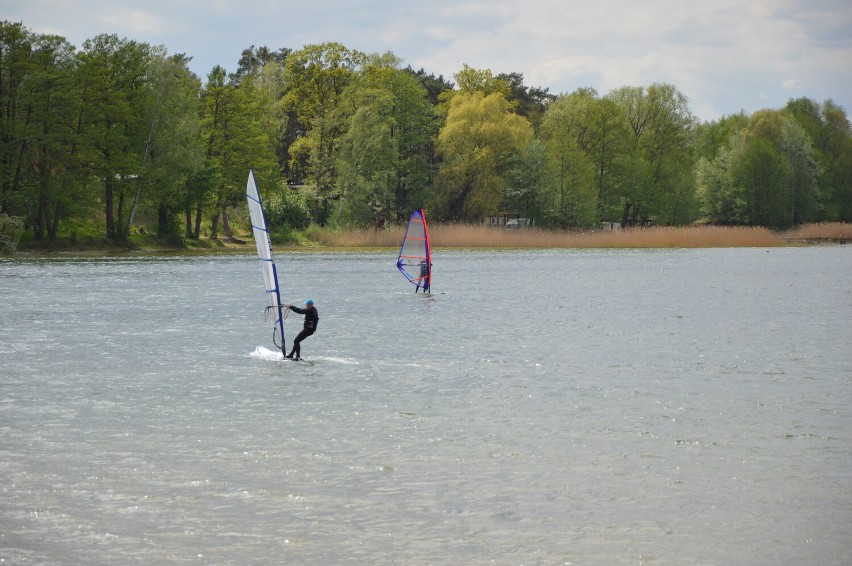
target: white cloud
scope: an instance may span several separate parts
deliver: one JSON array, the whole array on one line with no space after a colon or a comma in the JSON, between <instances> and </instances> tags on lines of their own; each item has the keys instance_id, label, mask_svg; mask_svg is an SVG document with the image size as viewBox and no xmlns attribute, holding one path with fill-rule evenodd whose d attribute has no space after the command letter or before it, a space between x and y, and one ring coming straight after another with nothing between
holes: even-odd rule
<instances>
[{"instance_id":1,"label":"white cloud","mask_svg":"<svg viewBox=\"0 0 852 566\"><path fill-rule=\"evenodd\" d=\"M117 7L111 9L107 9L97 15L97 19L109 33L120 30L125 34L145 37L160 36L173 31L174 25L165 18L159 17L147 11L136 9L125 9Z\"/></svg>"},{"instance_id":2,"label":"white cloud","mask_svg":"<svg viewBox=\"0 0 852 566\"><path fill-rule=\"evenodd\" d=\"M821 101L829 97L852 112L852 13L846 0L822 0L806 3L796 0L715 0L711 2L656 0L600 0L580 3L561 0L433 0L429 2L400 2L396 0L313 0L306 2L259 0L0 0L0 10L8 20L21 20L34 31L58 33L78 45L99 33L112 33L166 46L170 52L184 52L194 57L193 68L202 77L216 64L231 68L249 45L299 49L306 43L337 41L351 48L369 52L391 50L407 64L449 79L466 64L498 72L522 72L528 85L548 87L554 94L591 86L603 94L622 85L645 86L655 82L672 83L689 98L698 117L708 119L740 111L783 106L792 92Z\"/></svg>"}]
</instances>

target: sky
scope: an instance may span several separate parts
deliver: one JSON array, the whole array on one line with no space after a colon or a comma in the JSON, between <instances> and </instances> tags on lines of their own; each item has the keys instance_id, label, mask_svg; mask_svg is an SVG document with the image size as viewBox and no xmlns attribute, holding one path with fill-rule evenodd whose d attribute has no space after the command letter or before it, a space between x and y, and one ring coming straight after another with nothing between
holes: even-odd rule
<instances>
[{"instance_id":1,"label":"sky","mask_svg":"<svg viewBox=\"0 0 852 566\"><path fill-rule=\"evenodd\" d=\"M522 72L526 86L548 88L552 94L570 93L579 88L594 88L601 96L621 86L647 87L654 83L670 83L688 98L691 111L700 120L715 120L734 113L781 108L792 98L808 97L820 103L830 98L852 115L852 0L841 0L533 0L0 0L0 21L21 22L33 32L60 35L80 49L85 40L103 33L166 47L169 53L185 53L193 58L189 67L203 79L215 65L234 71L242 51L251 46L299 50L306 45L332 41L365 53L393 52L403 63L453 82L453 76L465 65L498 73Z\"/></svg>"}]
</instances>

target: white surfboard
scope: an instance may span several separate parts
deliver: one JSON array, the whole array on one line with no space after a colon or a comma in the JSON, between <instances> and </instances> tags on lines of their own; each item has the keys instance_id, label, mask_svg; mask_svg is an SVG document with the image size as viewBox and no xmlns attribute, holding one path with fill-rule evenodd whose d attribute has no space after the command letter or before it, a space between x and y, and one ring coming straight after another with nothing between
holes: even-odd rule
<instances>
[{"instance_id":1,"label":"white surfboard","mask_svg":"<svg viewBox=\"0 0 852 566\"><path fill-rule=\"evenodd\" d=\"M282 352L271 350L263 346L257 346L255 351L251 355L265 360L275 361L298 362L312 364L309 362L303 358L299 359L288 358L284 356Z\"/></svg>"},{"instance_id":2,"label":"white surfboard","mask_svg":"<svg viewBox=\"0 0 852 566\"><path fill-rule=\"evenodd\" d=\"M267 348L263 346L257 346L255 351L253 354L254 356L269 360L275 361L279 361L283 359L286 359L281 351L274 351Z\"/></svg>"}]
</instances>

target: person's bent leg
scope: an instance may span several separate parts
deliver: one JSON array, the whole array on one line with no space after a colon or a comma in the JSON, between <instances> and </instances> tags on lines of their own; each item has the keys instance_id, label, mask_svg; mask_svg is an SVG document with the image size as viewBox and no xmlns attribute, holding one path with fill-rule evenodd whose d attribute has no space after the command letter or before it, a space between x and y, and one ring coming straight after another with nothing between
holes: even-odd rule
<instances>
[{"instance_id":1,"label":"person's bent leg","mask_svg":"<svg viewBox=\"0 0 852 566\"><path fill-rule=\"evenodd\" d=\"M301 350L299 345L302 339L303 331L295 337L291 351L286 357L289 358L293 358L295 353L296 354Z\"/></svg>"},{"instance_id":2,"label":"person's bent leg","mask_svg":"<svg viewBox=\"0 0 852 566\"><path fill-rule=\"evenodd\" d=\"M293 347L290 354L286 357L291 358L300 359L300 342L309 336L314 332L306 330L302 330L296 337L294 340Z\"/></svg>"}]
</instances>

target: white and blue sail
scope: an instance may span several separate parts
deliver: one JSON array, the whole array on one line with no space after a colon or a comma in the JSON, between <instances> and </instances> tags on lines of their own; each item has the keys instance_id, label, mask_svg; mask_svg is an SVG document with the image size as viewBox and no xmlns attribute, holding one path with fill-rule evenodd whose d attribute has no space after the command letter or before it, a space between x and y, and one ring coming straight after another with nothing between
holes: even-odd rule
<instances>
[{"instance_id":1,"label":"white and blue sail","mask_svg":"<svg viewBox=\"0 0 852 566\"><path fill-rule=\"evenodd\" d=\"M254 175L253 168L249 173L246 192L254 239L256 244L258 256L261 266L268 304L266 312L271 313L274 320L273 342L282 352L286 354L286 344L284 336L284 307L281 302L281 295L276 267L272 252L271 240L262 204Z\"/></svg>"}]
</instances>

